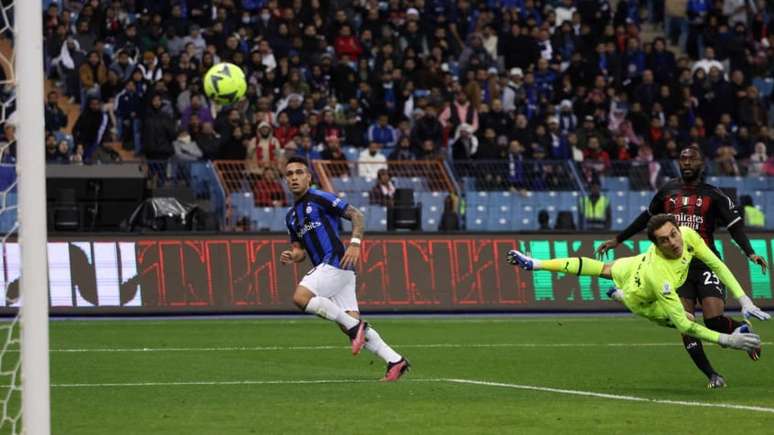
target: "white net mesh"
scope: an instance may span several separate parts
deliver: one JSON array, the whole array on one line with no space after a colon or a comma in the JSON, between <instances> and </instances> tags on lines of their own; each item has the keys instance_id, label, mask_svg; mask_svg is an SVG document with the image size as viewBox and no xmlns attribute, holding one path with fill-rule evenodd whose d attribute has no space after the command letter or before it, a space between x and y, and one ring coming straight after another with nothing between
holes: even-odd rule
<instances>
[{"instance_id":1,"label":"white net mesh","mask_svg":"<svg viewBox=\"0 0 774 435\"><path fill-rule=\"evenodd\" d=\"M0 129L2 133L0 141L0 309L11 314L12 318L0 319L0 401L2 401L2 420L0 420L0 434L16 434L22 432L20 327L21 323L18 313L18 294L19 252L16 240L17 227L16 136L15 115L15 76L12 26L14 1L0 0L0 73L3 77L0 81Z\"/></svg>"}]
</instances>

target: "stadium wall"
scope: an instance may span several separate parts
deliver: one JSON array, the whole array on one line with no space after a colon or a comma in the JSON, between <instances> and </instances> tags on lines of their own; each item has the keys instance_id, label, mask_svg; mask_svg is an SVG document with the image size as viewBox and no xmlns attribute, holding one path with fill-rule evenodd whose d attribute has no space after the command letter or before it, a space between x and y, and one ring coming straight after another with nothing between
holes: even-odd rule
<instances>
[{"instance_id":1,"label":"stadium wall","mask_svg":"<svg viewBox=\"0 0 774 435\"><path fill-rule=\"evenodd\" d=\"M278 262L279 253L287 247L287 235L263 233L227 235L82 236L51 239L48 246L50 283L49 288L52 313L86 315L232 313L268 313L297 312L291 301L292 290L309 268L308 264L284 266ZM358 279L358 296L363 312L444 312L617 311L623 308L606 298L609 280L543 272L531 273L512 267L505 262L505 253L513 247L528 251L539 258L589 255L611 234L494 234L435 235L401 234L370 234L363 244ZM760 307L774 308L771 278L750 264L726 234L722 234L716 244L725 261ZM19 262L18 244L6 242L2 258L1 289L6 289L0 314L13 313L18 290ZM769 260L774 249L774 233L749 233L755 251ZM649 240L627 241L616 253L620 256L636 254L648 248Z\"/></svg>"}]
</instances>

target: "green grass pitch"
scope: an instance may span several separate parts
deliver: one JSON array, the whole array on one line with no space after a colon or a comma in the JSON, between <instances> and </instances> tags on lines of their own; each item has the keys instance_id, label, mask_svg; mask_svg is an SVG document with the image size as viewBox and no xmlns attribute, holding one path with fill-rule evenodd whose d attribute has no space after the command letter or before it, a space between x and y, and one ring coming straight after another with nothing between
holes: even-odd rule
<instances>
[{"instance_id":1,"label":"green grass pitch","mask_svg":"<svg viewBox=\"0 0 774 435\"><path fill-rule=\"evenodd\" d=\"M346 339L334 325L316 318L280 319L124 320L55 321L51 323L52 434L334 434L393 433L397 434L594 433L668 433L685 434L772 433L774 429L774 354L765 347L761 361L752 362L745 353L705 346L714 367L726 377L729 387L722 390L706 390L706 382L681 347L678 333L632 317L394 317L370 319L386 341L410 359L414 369L398 383L377 383L384 371L383 363L366 351L353 358ZM774 338L774 322L754 322L766 343Z\"/></svg>"}]
</instances>

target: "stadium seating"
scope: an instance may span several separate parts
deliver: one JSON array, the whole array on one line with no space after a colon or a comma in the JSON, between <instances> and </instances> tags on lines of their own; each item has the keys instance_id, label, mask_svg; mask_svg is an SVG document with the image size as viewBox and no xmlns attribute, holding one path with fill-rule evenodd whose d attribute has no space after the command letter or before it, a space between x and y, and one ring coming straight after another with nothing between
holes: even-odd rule
<instances>
[{"instance_id":1,"label":"stadium seating","mask_svg":"<svg viewBox=\"0 0 774 435\"><path fill-rule=\"evenodd\" d=\"M421 203L422 209L422 231L437 231L441 216L443 212L446 194L441 192L415 192L415 201Z\"/></svg>"},{"instance_id":2,"label":"stadium seating","mask_svg":"<svg viewBox=\"0 0 774 435\"><path fill-rule=\"evenodd\" d=\"M616 191L629 190L630 186L628 177L618 176L601 176L600 179L601 189L609 191Z\"/></svg>"},{"instance_id":3,"label":"stadium seating","mask_svg":"<svg viewBox=\"0 0 774 435\"><path fill-rule=\"evenodd\" d=\"M366 231L386 231L387 227L387 214L386 207L375 205L369 205L367 206L361 207L361 211L364 211L365 217Z\"/></svg>"},{"instance_id":4,"label":"stadium seating","mask_svg":"<svg viewBox=\"0 0 774 435\"><path fill-rule=\"evenodd\" d=\"M630 222L629 215L630 217L629 211L628 196L629 192L621 190L619 190L612 192L608 192L607 195L610 201L611 213L612 218L611 229L617 231L626 228Z\"/></svg>"}]
</instances>

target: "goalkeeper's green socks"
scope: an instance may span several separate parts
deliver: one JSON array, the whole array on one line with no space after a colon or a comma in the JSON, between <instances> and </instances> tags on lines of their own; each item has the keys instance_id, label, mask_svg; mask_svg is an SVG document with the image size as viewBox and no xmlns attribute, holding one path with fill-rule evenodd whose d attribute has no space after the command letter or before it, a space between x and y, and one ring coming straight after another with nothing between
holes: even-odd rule
<instances>
[{"instance_id":1,"label":"goalkeeper's green socks","mask_svg":"<svg viewBox=\"0 0 774 435\"><path fill-rule=\"evenodd\" d=\"M536 261L535 269L579 275L596 276L600 276L604 266L603 262L587 257L574 257L570 258L562 258Z\"/></svg>"}]
</instances>

